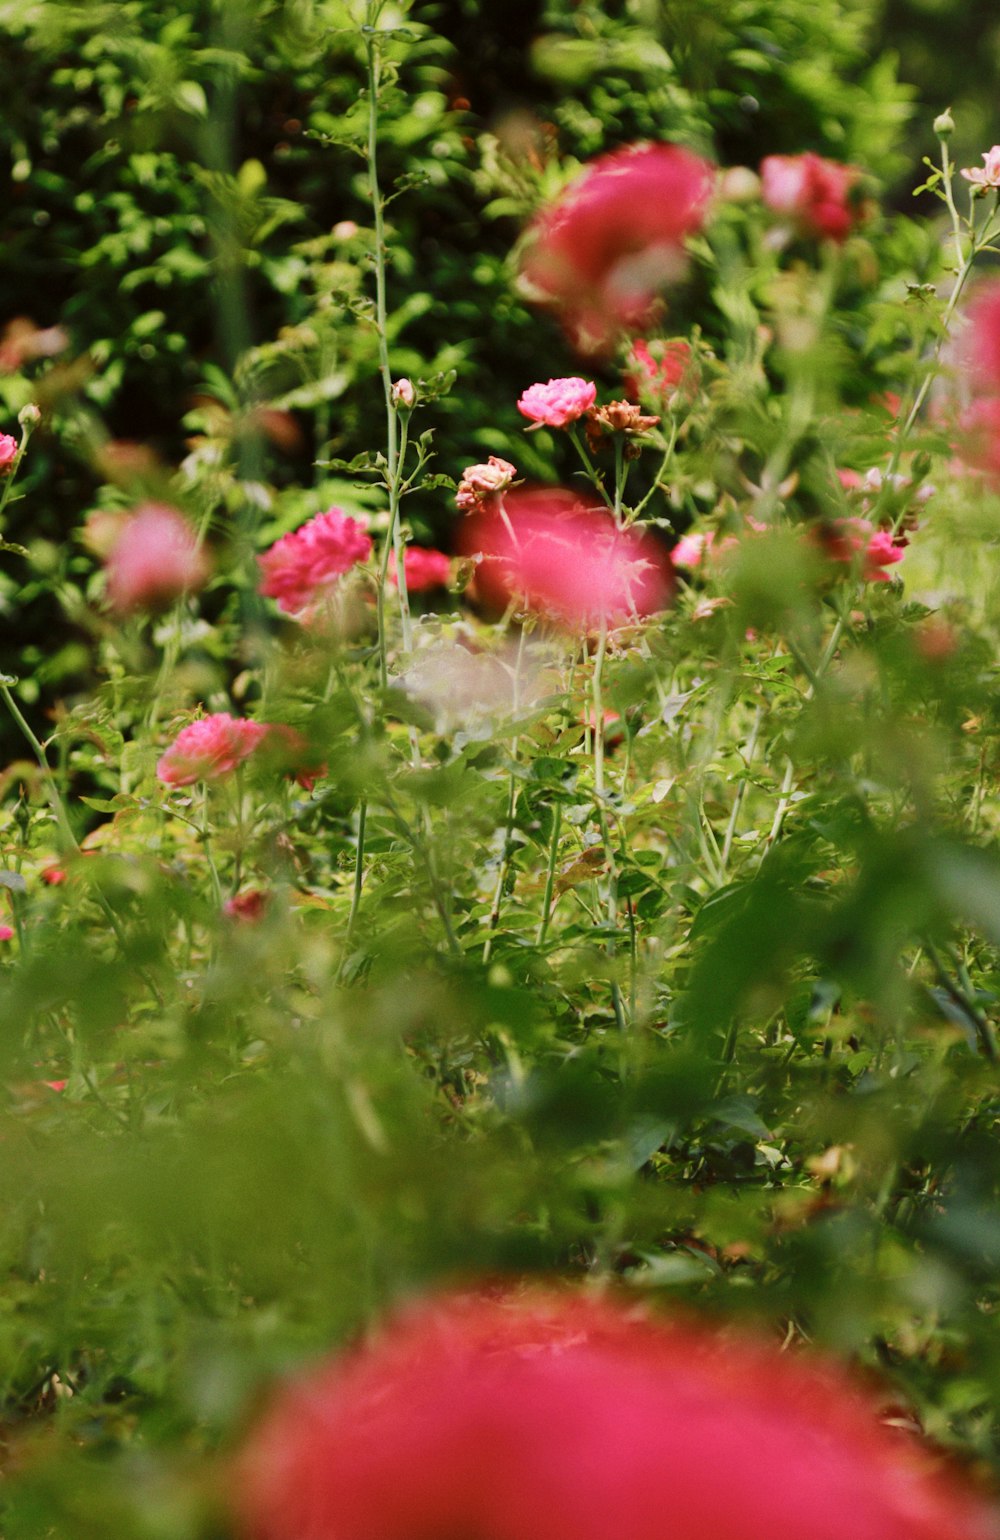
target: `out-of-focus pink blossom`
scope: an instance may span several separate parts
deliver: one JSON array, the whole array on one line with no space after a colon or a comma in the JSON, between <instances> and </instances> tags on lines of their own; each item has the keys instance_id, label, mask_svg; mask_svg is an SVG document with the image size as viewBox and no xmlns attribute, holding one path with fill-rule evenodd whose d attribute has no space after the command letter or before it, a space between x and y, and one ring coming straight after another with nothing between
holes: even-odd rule
<instances>
[{"instance_id":1,"label":"out-of-focus pink blossom","mask_svg":"<svg viewBox=\"0 0 1000 1540\"><path fill-rule=\"evenodd\" d=\"M988 151L983 153L982 158L984 162L983 168L962 169L960 175L968 181L984 189L989 188L1000 188L1000 145L995 145Z\"/></svg>"},{"instance_id":2,"label":"out-of-focus pink blossom","mask_svg":"<svg viewBox=\"0 0 1000 1540\"><path fill-rule=\"evenodd\" d=\"M1000 395L994 396L985 396L972 402L959 418L959 451L967 464L995 479L1000 478Z\"/></svg>"},{"instance_id":3,"label":"out-of-focus pink blossom","mask_svg":"<svg viewBox=\"0 0 1000 1540\"><path fill-rule=\"evenodd\" d=\"M712 187L713 169L702 159L674 144L648 143L619 149L590 163L556 203L535 220L521 271L529 291L557 312L572 342L583 352L606 352L620 332L643 329L653 318L657 296L664 284L682 277L686 268L684 240L702 227Z\"/></svg>"},{"instance_id":4,"label":"out-of-focus pink blossom","mask_svg":"<svg viewBox=\"0 0 1000 1540\"><path fill-rule=\"evenodd\" d=\"M624 1304L537 1291L515 1298L452 1297L410 1312L373 1341L301 1378L279 1394L232 1469L228 1490L242 1540L612 1540L987 1540L996 1534L995 1514L938 1468L911 1434L883 1425L871 1398L832 1364L732 1332L720 1335L692 1324L662 1325Z\"/></svg>"},{"instance_id":5,"label":"out-of-focus pink blossom","mask_svg":"<svg viewBox=\"0 0 1000 1540\"><path fill-rule=\"evenodd\" d=\"M859 517L849 517L834 521L820 531L819 540L824 553L833 561L845 564L860 562L862 580L880 582L889 581L889 574L883 569L902 561L906 544L888 530L874 527L869 521Z\"/></svg>"},{"instance_id":6,"label":"out-of-focus pink blossom","mask_svg":"<svg viewBox=\"0 0 1000 1540\"><path fill-rule=\"evenodd\" d=\"M17 439L9 434L0 434L0 476L10 471L17 456L19 447Z\"/></svg>"},{"instance_id":7,"label":"out-of-focus pink blossom","mask_svg":"<svg viewBox=\"0 0 1000 1540\"><path fill-rule=\"evenodd\" d=\"M336 507L315 516L297 529L281 537L258 561L262 577L260 593L276 600L281 611L307 621L331 594L341 578L354 566L367 560L372 550L371 538L357 521Z\"/></svg>"},{"instance_id":8,"label":"out-of-focus pink blossom","mask_svg":"<svg viewBox=\"0 0 1000 1540\"><path fill-rule=\"evenodd\" d=\"M404 569L407 588L410 593L425 591L447 586L451 577L452 563L448 556L436 549L407 545L404 552ZM390 583L397 584L395 553L391 553L389 560L388 576Z\"/></svg>"},{"instance_id":9,"label":"out-of-focus pink blossom","mask_svg":"<svg viewBox=\"0 0 1000 1540\"><path fill-rule=\"evenodd\" d=\"M203 586L210 572L209 560L188 522L178 510L166 505L151 503L141 506L117 525L105 564L108 598L113 608L120 614L165 608L182 595Z\"/></svg>"},{"instance_id":10,"label":"out-of-focus pink blossom","mask_svg":"<svg viewBox=\"0 0 1000 1540\"><path fill-rule=\"evenodd\" d=\"M524 391L517 404L518 410L534 424L563 428L582 417L596 402L596 384L579 377L550 378L546 384L536 383Z\"/></svg>"},{"instance_id":11,"label":"out-of-focus pink blossom","mask_svg":"<svg viewBox=\"0 0 1000 1540\"><path fill-rule=\"evenodd\" d=\"M521 490L507 497L503 514L488 509L465 526L463 541L466 552L483 556L476 581L491 597L504 603L517 597L530 608L546 612L571 629L595 629L601 622L612 627L649 614L667 605L672 585L668 559L654 540L636 530L620 530L606 511L585 506L572 493L550 488Z\"/></svg>"},{"instance_id":12,"label":"out-of-focus pink blossom","mask_svg":"<svg viewBox=\"0 0 1000 1540\"><path fill-rule=\"evenodd\" d=\"M456 504L462 512L472 512L483 507L486 502L509 489L517 475L517 469L512 464L499 457L490 455L486 464L473 464L464 469L456 493Z\"/></svg>"},{"instance_id":13,"label":"out-of-focus pink blossom","mask_svg":"<svg viewBox=\"0 0 1000 1540\"><path fill-rule=\"evenodd\" d=\"M969 382L974 393L983 396L1000 395L1000 279L994 279L979 286L967 310L967 342L962 350L968 361Z\"/></svg>"},{"instance_id":14,"label":"out-of-focus pink blossom","mask_svg":"<svg viewBox=\"0 0 1000 1540\"><path fill-rule=\"evenodd\" d=\"M223 906L223 911L226 916L242 923L256 923L264 916L270 896L265 891L258 889L246 889L226 900Z\"/></svg>"},{"instance_id":15,"label":"out-of-focus pink blossom","mask_svg":"<svg viewBox=\"0 0 1000 1540\"><path fill-rule=\"evenodd\" d=\"M634 397L651 400L662 407L672 403L679 392L690 395L697 386L697 374L690 345L685 339L676 339L650 344L642 338L632 344L623 373L623 382L627 391Z\"/></svg>"},{"instance_id":16,"label":"out-of-focus pink blossom","mask_svg":"<svg viewBox=\"0 0 1000 1540\"><path fill-rule=\"evenodd\" d=\"M68 1083L68 1080L64 1079L60 1080L44 1081L42 1085L56 1093L61 1093L65 1088Z\"/></svg>"},{"instance_id":17,"label":"out-of-focus pink blossom","mask_svg":"<svg viewBox=\"0 0 1000 1540\"><path fill-rule=\"evenodd\" d=\"M861 175L858 168L825 159L811 152L794 156L769 156L761 163L762 197L765 205L792 222L803 234L842 242L864 216L866 206L857 199L857 188Z\"/></svg>"},{"instance_id":18,"label":"out-of-focus pink blossom","mask_svg":"<svg viewBox=\"0 0 1000 1540\"><path fill-rule=\"evenodd\" d=\"M671 563L675 568L694 570L702 564L715 539L715 531L688 533L682 536L670 552Z\"/></svg>"},{"instance_id":19,"label":"out-of-focus pink blossom","mask_svg":"<svg viewBox=\"0 0 1000 1540\"><path fill-rule=\"evenodd\" d=\"M0 924L0 942L12 940L15 936L16 932L9 924Z\"/></svg>"},{"instance_id":20,"label":"out-of-focus pink blossom","mask_svg":"<svg viewBox=\"0 0 1000 1540\"><path fill-rule=\"evenodd\" d=\"M297 729L287 724L266 724L266 732L260 746L260 755L268 766L292 778L306 791L311 791L317 779L327 774L327 764L310 745L308 739Z\"/></svg>"},{"instance_id":21,"label":"out-of-focus pink blossom","mask_svg":"<svg viewBox=\"0 0 1000 1540\"><path fill-rule=\"evenodd\" d=\"M272 730L270 724L235 718L226 713L215 713L192 722L179 733L174 743L158 761L157 776L166 785L180 787L190 785L200 780L216 780L232 772L251 755Z\"/></svg>"},{"instance_id":22,"label":"out-of-focus pink blossom","mask_svg":"<svg viewBox=\"0 0 1000 1540\"><path fill-rule=\"evenodd\" d=\"M64 884L67 879L67 874L65 870L56 866L51 866L43 869L41 873L42 880L46 885L53 886L58 886Z\"/></svg>"}]
</instances>

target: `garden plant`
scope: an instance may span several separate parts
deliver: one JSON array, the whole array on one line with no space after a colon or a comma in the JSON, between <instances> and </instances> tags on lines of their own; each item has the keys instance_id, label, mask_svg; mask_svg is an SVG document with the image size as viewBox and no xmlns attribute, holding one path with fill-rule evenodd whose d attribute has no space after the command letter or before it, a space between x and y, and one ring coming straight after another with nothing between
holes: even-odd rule
<instances>
[{"instance_id":1,"label":"garden plant","mask_svg":"<svg viewBox=\"0 0 1000 1540\"><path fill-rule=\"evenodd\" d=\"M0 1378L4 1540L611 1540L985 1540L1000 1533L1000 959L998 639L1000 620L1000 144L965 155L960 108L918 109L849 0L526 5L346 0L1 3L10 275L0 338L0 1008ZM935 147L920 165L907 161L904 129Z\"/></svg>"}]
</instances>

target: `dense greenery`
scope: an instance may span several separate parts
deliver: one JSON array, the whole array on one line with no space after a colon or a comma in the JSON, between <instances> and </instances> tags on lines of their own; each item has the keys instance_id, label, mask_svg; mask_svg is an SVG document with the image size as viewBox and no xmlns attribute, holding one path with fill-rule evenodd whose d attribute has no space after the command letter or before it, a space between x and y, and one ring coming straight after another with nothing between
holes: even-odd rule
<instances>
[{"instance_id":1,"label":"dense greenery","mask_svg":"<svg viewBox=\"0 0 1000 1540\"><path fill-rule=\"evenodd\" d=\"M175 1540L225 1533L217 1476L272 1377L368 1325L393 1300L453 1278L553 1274L817 1343L879 1374L908 1417L987 1482L1000 1467L998 1122L997 491L954 460L949 416L963 385L953 293L991 238L995 192L950 219L940 179L908 158L913 92L870 45L877 16L848 0L515 4L0 0L9 225L0 433L39 405L2 512L3 705L0 1112L0 1387L8 1430L3 1535ZM593 446L552 426L527 433L516 400L532 382L586 374L602 403L621 395L626 348L583 360L518 277L526 228L596 155L648 138L682 144L726 168L808 151L862 168L854 228L840 244L780 223L747 176L723 182L657 331L692 346L684 388L643 398L658 424ZM661 614L615 628L554 624L541 605L498 601L473 573L453 495L466 465L502 456L529 482L581 486L581 453L594 495L640 515L666 554L683 533L712 537ZM108 603L107 521L152 501L179 509L213 554L208 587L158 612ZM341 581L336 626L302 625L259 593L259 556L331 505L367 523L375 554ZM170 784L156 768L201 711L284 725L302 737L225 775ZM414 594L408 623L381 559L399 532L455 555L450 589ZM852 517L910 544L882 582L843 542ZM927 217L886 212L930 176ZM384 389L404 376L416 384L412 414Z\"/></svg>"}]
</instances>

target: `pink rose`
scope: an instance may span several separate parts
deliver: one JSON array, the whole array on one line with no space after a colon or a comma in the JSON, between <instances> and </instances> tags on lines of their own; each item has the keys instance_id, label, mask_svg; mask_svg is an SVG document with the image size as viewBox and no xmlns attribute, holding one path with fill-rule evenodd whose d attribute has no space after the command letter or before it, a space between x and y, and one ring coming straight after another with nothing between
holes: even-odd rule
<instances>
[{"instance_id":1,"label":"pink rose","mask_svg":"<svg viewBox=\"0 0 1000 1540\"><path fill-rule=\"evenodd\" d=\"M165 608L186 592L202 588L211 570L208 558L187 521L177 510L166 505L151 503L142 506L115 525L105 566L109 601L118 614Z\"/></svg>"},{"instance_id":2,"label":"pink rose","mask_svg":"<svg viewBox=\"0 0 1000 1540\"><path fill-rule=\"evenodd\" d=\"M8 434L0 434L0 475L8 473L11 469L18 453L18 441L12 436Z\"/></svg>"},{"instance_id":3,"label":"pink rose","mask_svg":"<svg viewBox=\"0 0 1000 1540\"><path fill-rule=\"evenodd\" d=\"M987 1540L996 1534L996 1516L983 1500L931 1459L918 1439L883 1422L873 1396L819 1355L780 1352L774 1343L738 1332L656 1321L627 1302L536 1289L517 1296L453 1295L411 1310L354 1349L309 1372L279 1391L233 1468L228 1486L240 1540L600 1540Z\"/></svg>"},{"instance_id":4,"label":"pink rose","mask_svg":"<svg viewBox=\"0 0 1000 1540\"><path fill-rule=\"evenodd\" d=\"M367 560L372 551L372 541L359 523L335 507L317 515L294 531L283 536L258 559L262 577L260 593L276 600L281 611L305 620L329 596L341 577L357 564Z\"/></svg>"},{"instance_id":5,"label":"pink rose","mask_svg":"<svg viewBox=\"0 0 1000 1540\"><path fill-rule=\"evenodd\" d=\"M215 780L229 774L249 757L271 731L271 725L245 719L237 719L226 713L215 713L199 719L182 729L174 743L158 761L157 776L165 785L181 787L193 784L200 780Z\"/></svg>"},{"instance_id":6,"label":"pink rose","mask_svg":"<svg viewBox=\"0 0 1000 1540\"><path fill-rule=\"evenodd\" d=\"M572 342L583 352L606 353L622 331L636 331L654 318L658 293L665 283L680 279L686 270L685 239L703 226L712 186L712 169L707 162L675 144L651 143L625 147L591 162L554 205L535 220L521 274L530 291L557 312Z\"/></svg>"},{"instance_id":7,"label":"pink rose","mask_svg":"<svg viewBox=\"0 0 1000 1540\"><path fill-rule=\"evenodd\" d=\"M517 470L513 465L499 457L490 455L487 464L477 464L465 467L456 492L456 504L462 512L470 512L483 506L484 502L510 487L517 474Z\"/></svg>"},{"instance_id":8,"label":"pink rose","mask_svg":"<svg viewBox=\"0 0 1000 1540\"><path fill-rule=\"evenodd\" d=\"M476 585L502 604L519 597L528 607L547 613L572 629L594 629L602 621L609 626L619 625L665 607L672 587L669 564L657 542L636 530L619 530L605 510L586 507L572 493L552 488L516 490L506 501L503 518L496 510L486 509L466 526L462 542L469 553L482 555Z\"/></svg>"},{"instance_id":9,"label":"pink rose","mask_svg":"<svg viewBox=\"0 0 1000 1540\"><path fill-rule=\"evenodd\" d=\"M517 401L518 410L535 424L563 428L582 417L596 402L596 385L579 377L549 379L546 384L537 383L528 388Z\"/></svg>"},{"instance_id":10,"label":"pink rose","mask_svg":"<svg viewBox=\"0 0 1000 1540\"><path fill-rule=\"evenodd\" d=\"M0 942L12 940L15 936L16 932L9 924L0 924Z\"/></svg>"},{"instance_id":11,"label":"pink rose","mask_svg":"<svg viewBox=\"0 0 1000 1540\"><path fill-rule=\"evenodd\" d=\"M407 545L404 554L404 570L408 592L414 593L447 586L450 580L452 567L451 559L442 552L428 548ZM388 576L391 584L397 583L395 553L390 554Z\"/></svg>"},{"instance_id":12,"label":"pink rose","mask_svg":"<svg viewBox=\"0 0 1000 1540\"><path fill-rule=\"evenodd\" d=\"M824 237L841 243L864 216L864 206L855 195L861 173L858 168L824 159L811 152L796 156L769 156L761 163L762 196L766 207L792 221L803 234L813 237Z\"/></svg>"}]
</instances>

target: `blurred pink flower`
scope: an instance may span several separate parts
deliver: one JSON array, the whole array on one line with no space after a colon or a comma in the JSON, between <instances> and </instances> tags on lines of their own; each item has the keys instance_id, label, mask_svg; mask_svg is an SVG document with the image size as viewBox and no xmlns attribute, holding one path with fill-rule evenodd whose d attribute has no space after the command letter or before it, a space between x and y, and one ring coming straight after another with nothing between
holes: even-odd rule
<instances>
[{"instance_id":1,"label":"blurred pink flower","mask_svg":"<svg viewBox=\"0 0 1000 1540\"><path fill-rule=\"evenodd\" d=\"M1000 279L994 279L980 284L967 309L967 341L961 350L968 362L971 387L975 393L985 395L1000 395Z\"/></svg>"},{"instance_id":2,"label":"blurred pink flower","mask_svg":"<svg viewBox=\"0 0 1000 1540\"><path fill-rule=\"evenodd\" d=\"M166 607L186 592L201 588L209 576L210 566L207 554L198 544L194 531L181 513L168 505L150 503L141 506L117 524L105 565L109 602L118 613L125 614L144 609L155 610Z\"/></svg>"},{"instance_id":3,"label":"blurred pink flower","mask_svg":"<svg viewBox=\"0 0 1000 1540\"><path fill-rule=\"evenodd\" d=\"M10 471L18 453L18 442L11 434L0 434L0 474L4 474Z\"/></svg>"},{"instance_id":4,"label":"blurred pink flower","mask_svg":"<svg viewBox=\"0 0 1000 1540\"><path fill-rule=\"evenodd\" d=\"M856 188L862 174L858 168L825 159L811 152L794 156L769 155L761 164L762 198L767 208L791 220L803 234L842 242L865 214L865 205L856 198Z\"/></svg>"},{"instance_id":5,"label":"blurred pink flower","mask_svg":"<svg viewBox=\"0 0 1000 1540\"><path fill-rule=\"evenodd\" d=\"M647 325L654 315L657 295L665 283L681 278L686 268L684 239L702 228L711 191L713 170L705 160L674 144L648 143L623 148L592 161L554 204L535 219L521 273L530 291L557 312L572 342L583 352L605 353L621 331L634 331Z\"/></svg>"},{"instance_id":6,"label":"blurred pink flower","mask_svg":"<svg viewBox=\"0 0 1000 1540\"><path fill-rule=\"evenodd\" d=\"M819 542L826 555L836 563L851 564L860 560L862 578L866 581L889 582L889 574L883 569L902 560L906 541L893 536L890 530L874 527L869 521L859 517L850 517L836 520L819 530Z\"/></svg>"},{"instance_id":7,"label":"blurred pink flower","mask_svg":"<svg viewBox=\"0 0 1000 1540\"><path fill-rule=\"evenodd\" d=\"M262 577L260 593L276 600L281 610L300 619L309 619L312 612L329 596L341 577L357 564L366 561L371 554L372 540L359 523L336 507L315 516L297 529L281 537L258 561Z\"/></svg>"},{"instance_id":8,"label":"blurred pink flower","mask_svg":"<svg viewBox=\"0 0 1000 1540\"><path fill-rule=\"evenodd\" d=\"M983 188L1000 188L1000 145L995 145L988 151L983 153L982 158L984 162L984 168L961 169L960 175L968 181Z\"/></svg>"},{"instance_id":9,"label":"blurred pink flower","mask_svg":"<svg viewBox=\"0 0 1000 1540\"><path fill-rule=\"evenodd\" d=\"M8 941L14 938L16 933L14 929L9 925L4 923L0 925L0 942Z\"/></svg>"},{"instance_id":10,"label":"blurred pink flower","mask_svg":"<svg viewBox=\"0 0 1000 1540\"><path fill-rule=\"evenodd\" d=\"M447 586L451 578L452 564L448 556L436 549L407 545L404 552L404 570L408 592L414 593ZM395 552L389 558L388 576L390 583L397 584Z\"/></svg>"},{"instance_id":11,"label":"blurred pink flower","mask_svg":"<svg viewBox=\"0 0 1000 1540\"><path fill-rule=\"evenodd\" d=\"M585 506L573 494L560 489L544 488L518 491L507 498L503 513L488 509L466 526L463 542L466 551L483 555L476 581L490 597L504 602L519 597L531 608L544 611L571 628L595 628L601 621L613 627L665 607L672 587L668 561L658 543L636 530L620 530L606 511Z\"/></svg>"},{"instance_id":12,"label":"blurred pink flower","mask_svg":"<svg viewBox=\"0 0 1000 1540\"><path fill-rule=\"evenodd\" d=\"M535 424L563 428L582 417L596 402L596 385L579 377L549 379L546 384L537 383L527 389L517 402L518 410Z\"/></svg>"},{"instance_id":13,"label":"blurred pink flower","mask_svg":"<svg viewBox=\"0 0 1000 1540\"><path fill-rule=\"evenodd\" d=\"M255 923L263 917L270 897L265 891L258 889L247 889L229 898L223 905L223 911L226 916L243 923Z\"/></svg>"},{"instance_id":14,"label":"blurred pink flower","mask_svg":"<svg viewBox=\"0 0 1000 1540\"><path fill-rule=\"evenodd\" d=\"M63 884L67 879L67 874L65 870L56 866L51 866L43 869L41 873L42 882L50 886L57 886Z\"/></svg>"},{"instance_id":15,"label":"blurred pink flower","mask_svg":"<svg viewBox=\"0 0 1000 1540\"><path fill-rule=\"evenodd\" d=\"M471 512L482 507L487 500L508 489L517 475L516 467L499 457L490 455L486 464L473 464L464 469L456 493L456 504L461 511Z\"/></svg>"},{"instance_id":16,"label":"blurred pink flower","mask_svg":"<svg viewBox=\"0 0 1000 1540\"><path fill-rule=\"evenodd\" d=\"M672 401L678 390L691 395L697 387L697 373L689 343L682 339L650 343L639 338L631 346L623 373L623 384L631 396L651 400L661 407Z\"/></svg>"},{"instance_id":17,"label":"blurred pink flower","mask_svg":"<svg viewBox=\"0 0 1000 1540\"><path fill-rule=\"evenodd\" d=\"M681 537L670 552L671 563L676 568L691 570L698 568L702 563L715 540L715 531L689 532Z\"/></svg>"},{"instance_id":18,"label":"blurred pink flower","mask_svg":"<svg viewBox=\"0 0 1000 1540\"><path fill-rule=\"evenodd\" d=\"M239 1535L247 1540L664 1540L984 1540L996 1535L996 1516L954 1478L941 1471L912 1435L883 1425L873 1400L834 1364L731 1331L723 1335L690 1323L662 1325L622 1302L534 1290L517 1297L452 1296L410 1311L363 1345L302 1377L279 1394L233 1467L228 1484Z\"/></svg>"},{"instance_id":19,"label":"blurred pink flower","mask_svg":"<svg viewBox=\"0 0 1000 1540\"><path fill-rule=\"evenodd\" d=\"M181 787L193 784L200 780L214 780L227 775L248 758L272 730L269 724L233 717L226 713L216 713L196 720L180 731L174 743L158 761L157 776L165 785Z\"/></svg>"},{"instance_id":20,"label":"blurred pink flower","mask_svg":"<svg viewBox=\"0 0 1000 1540\"><path fill-rule=\"evenodd\" d=\"M305 791L311 791L317 779L327 774L328 766L299 730L286 723L265 724L266 731L261 743L260 755L269 766L294 779Z\"/></svg>"},{"instance_id":21,"label":"blurred pink flower","mask_svg":"<svg viewBox=\"0 0 1000 1540\"><path fill-rule=\"evenodd\" d=\"M963 459L972 467L995 479L1000 478L1000 396L985 396L972 402L959 418L959 448Z\"/></svg>"}]
</instances>

